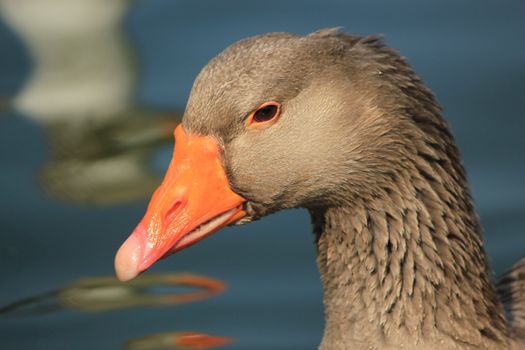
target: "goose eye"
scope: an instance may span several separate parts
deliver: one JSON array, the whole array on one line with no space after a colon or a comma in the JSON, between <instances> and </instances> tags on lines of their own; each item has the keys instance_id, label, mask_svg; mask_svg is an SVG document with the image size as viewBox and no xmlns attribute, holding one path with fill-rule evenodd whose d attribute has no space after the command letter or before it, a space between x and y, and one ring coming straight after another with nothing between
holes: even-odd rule
<instances>
[{"instance_id":1,"label":"goose eye","mask_svg":"<svg viewBox=\"0 0 525 350\"><path fill-rule=\"evenodd\" d=\"M260 107L250 114L247 121L247 127L255 127L272 124L277 121L280 113L280 104L276 102L271 101L263 104Z\"/></svg>"}]
</instances>

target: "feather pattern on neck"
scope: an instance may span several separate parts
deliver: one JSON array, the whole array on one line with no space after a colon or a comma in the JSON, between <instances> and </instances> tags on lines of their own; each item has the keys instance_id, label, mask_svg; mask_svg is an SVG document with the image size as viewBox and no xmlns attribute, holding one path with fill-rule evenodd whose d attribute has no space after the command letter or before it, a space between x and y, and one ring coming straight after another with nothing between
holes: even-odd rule
<instances>
[{"instance_id":1,"label":"feather pattern on neck","mask_svg":"<svg viewBox=\"0 0 525 350\"><path fill-rule=\"evenodd\" d=\"M365 349L386 349L389 344L392 348L423 349L438 345L448 349L463 348L492 348L492 344L507 344L509 335L502 306L491 282L481 236L479 223L466 188L462 168L446 172L448 161L440 161L435 152L431 155L422 152L402 170L391 174L391 186L386 187L382 193L368 198L358 198L341 206L311 210L319 253L318 262L324 284L327 325L324 339L330 339L331 344L323 344L322 349L341 349L362 344Z\"/></svg>"}]
</instances>

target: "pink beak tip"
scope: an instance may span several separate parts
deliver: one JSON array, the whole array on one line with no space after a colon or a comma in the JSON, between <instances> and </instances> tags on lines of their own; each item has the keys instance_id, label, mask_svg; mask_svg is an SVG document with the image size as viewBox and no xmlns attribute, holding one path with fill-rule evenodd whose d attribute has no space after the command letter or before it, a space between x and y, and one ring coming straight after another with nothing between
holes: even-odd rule
<instances>
[{"instance_id":1,"label":"pink beak tip","mask_svg":"<svg viewBox=\"0 0 525 350\"><path fill-rule=\"evenodd\" d=\"M115 258L115 267L117 278L122 281L128 281L138 276L141 271L139 267L143 259L144 242L139 235L134 232L122 245L118 251Z\"/></svg>"}]
</instances>

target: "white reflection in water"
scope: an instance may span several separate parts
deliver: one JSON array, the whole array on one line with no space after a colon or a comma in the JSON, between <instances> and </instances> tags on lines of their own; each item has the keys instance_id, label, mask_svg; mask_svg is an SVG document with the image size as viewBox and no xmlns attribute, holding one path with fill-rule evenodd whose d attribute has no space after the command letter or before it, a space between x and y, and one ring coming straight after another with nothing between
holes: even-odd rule
<instances>
[{"instance_id":1,"label":"white reflection in water","mask_svg":"<svg viewBox=\"0 0 525 350\"><path fill-rule=\"evenodd\" d=\"M114 204L148 197L160 181L159 175L151 170L148 163L152 153L161 145L171 142L173 130L180 120L180 114L176 111L156 111L134 104L133 98L137 77L136 58L122 28L122 21L131 3L127 0L0 0L0 13L23 42L33 62L32 74L20 92L10 103L13 108L41 124L49 139L52 153L50 161L43 167L39 177L43 188L54 197L75 202L95 204Z\"/></svg>"},{"instance_id":2,"label":"white reflection in water","mask_svg":"<svg viewBox=\"0 0 525 350\"><path fill-rule=\"evenodd\" d=\"M106 118L127 109L136 78L132 53L121 29L120 23L131 2L126 0L0 0L0 7L3 17L23 41L33 61L34 67L30 78L22 90L14 100L14 107L33 118L46 122L66 118Z\"/></svg>"}]
</instances>

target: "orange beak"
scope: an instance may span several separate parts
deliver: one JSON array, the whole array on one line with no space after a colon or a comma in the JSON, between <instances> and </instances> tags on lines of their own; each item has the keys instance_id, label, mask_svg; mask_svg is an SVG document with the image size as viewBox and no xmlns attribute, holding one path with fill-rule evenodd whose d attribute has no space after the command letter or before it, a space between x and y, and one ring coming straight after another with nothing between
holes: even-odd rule
<instances>
[{"instance_id":1,"label":"orange beak","mask_svg":"<svg viewBox=\"0 0 525 350\"><path fill-rule=\"evenodd\" d=\"M237 221L246 215L243 209L243 204L246 200L232 191L220 158L220 147L218 141L211 136L187 135L180 124L175 131L176 143L174 153L164 180L151 199L145 216L131 235L120 248L115 259L115 267L118 278L123 281L132 279L145 270L158 260L191 245L222 228Z\"/></svg>"}]
</instances>

